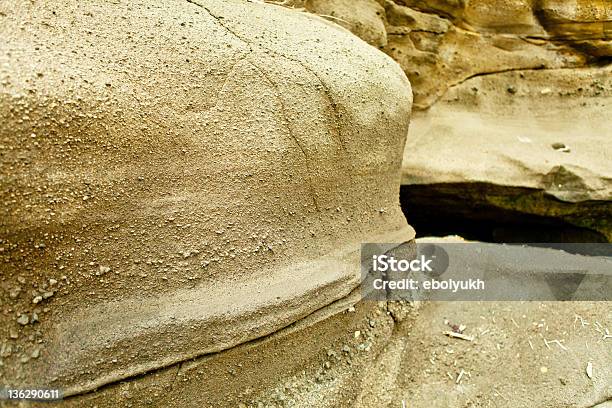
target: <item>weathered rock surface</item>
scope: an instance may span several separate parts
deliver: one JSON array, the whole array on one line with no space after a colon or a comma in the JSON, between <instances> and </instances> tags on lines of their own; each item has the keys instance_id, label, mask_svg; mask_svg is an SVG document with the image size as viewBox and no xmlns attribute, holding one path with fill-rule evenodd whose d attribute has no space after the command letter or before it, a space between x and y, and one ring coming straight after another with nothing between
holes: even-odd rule
<instances>
[{"instance_id":1,"label":"weathered rock surface","mask_svg":"<svg viewBox=\"0 0 612 408\"><path fill-rule=\"evenodd\" d=\"M359 290L351 295L268 337L224 351L171 366L134 380L113 384L96 392L74 397L64 402L67 407L96 406L103 408L129 403L134 407L156 406L173 407L280 407L287 406L325 408L340 407L396 407L403 404L421 408L469 405L483 406L555 408L561 406L591 406L612 398L609 358L612 341L606 334L612 324L609 302L428 302L411 305L404 302L359 301ZM475 341L467 341L445 336L442 332L451 330L452 325L465 325L464 333ZM516 261L517 273L529 267L519 257ZM520 248L527 259L534 248ZM589 361L593 368L591 378L585 372ZM416 240L422 242L439 242L440 238ZM471 259L460 259L461 263L471 264Z\"/></svg>"},{"instance_id":2,"label":"weathered rock surface","mask_svg":"<svg viewBox=\"0 0 612 408\"><path fill-rule=\"evenodd\" d=\"M612 149L612 129L610 125L612 94L612 68L608 67L551 71L543 70L522 71L476 77L453 88L425 114L416 115L411 125L411 137L406 147L402 173L402 184L410 187L406 193L416 195L427 186L432 191L438 189L439 197L446 197L444 203L440 202L440 211L456 211L466 218L482 216L478 208L485 205L519 213L557 218L577 226L596 230L612 241L612 167L609 162ZM418 215L431 217L435 214Z\"/></svg>"},{"instance_id":3,"label":"weathered rock surface","mask_svg":"<svg viewBox=\"0 0 612 408\"><path fill-rule=\"evenodd\" d=\"M559 0L534 1L530 0L480 0L466 1L444 0L386 0L382 1L364 0L354 2L313 0L292 2L314 13L330 16L337 22L373 45L378 46L400 63L413 85L416 109L425 109L431 106L451 87L473 76L517 69L552 69L586 66L594 60L612 57L612 9L607 0L585 0L570 2Z\"/></svg>"},{"instance_id":4,"label":"weathered rock surface","mask_svg":"<svg viewBox=\"0 0 612 408\"><path fill-rule=\"evenodd\" d=\"M376 42L403 67L413 86L416 111L424 111L414 119L404 157L402 184L406 185L402 195L413 201L407 216L420 217L425 223L440 219L444 211L454 219L480 219L486 222L496 221L501 212L513 212L513 222L533 215L552 223L565 222L594 231L608 240L612 239L612 211L610 206L612 174L609 157L612 153L610 122L611 72L609 62L612 55L612 8L609 1L517 0L386 0L380 19L385 25L385 39ZM334 11L335 2L326 2L325 14L351 21L362 14L351 15L339 7ZM318 3L304 2L305 8L318 13L324 9ZM355 23L344 26L361 36ZM357 1L356 9L373 2ZM566 239L581 239L578 235L571 232Z\"/></svg>"},{"instance_id":5,"label":"weathered rock surface","mask_svg":"<svg viewBox=\"0 0 612 408\"><path fill-rule=\"evenodd\" d=\"M376 47L384 47L387 43L386 29L382 17L385 13L384 9L380 3L374 0L357 1L349 0L307 0L306 5L307 9L313 12L329 19L346 28L359 37L370 44Z\"/></svg>"},{"instance_id":6,"label":"weathered rock surface","mask_svg":"<svg viewBox=\"0 0 612 408\"><path fill-rule=\"evenodd\" d=\"M254 2L193 0L162 2L3 2L0 6L0 196L3 204L0 217L0 303L1 381L14 385L60 387L70 396L204 354L218 352L274 332L349 294L359 282L359 243L374 241L382 234L399 242L412 239L415 232L408 226L398 204L399 171L411 105L410 87L404 73L391 59L340 28L314 16Z\"/></svg>"}]
</instances>

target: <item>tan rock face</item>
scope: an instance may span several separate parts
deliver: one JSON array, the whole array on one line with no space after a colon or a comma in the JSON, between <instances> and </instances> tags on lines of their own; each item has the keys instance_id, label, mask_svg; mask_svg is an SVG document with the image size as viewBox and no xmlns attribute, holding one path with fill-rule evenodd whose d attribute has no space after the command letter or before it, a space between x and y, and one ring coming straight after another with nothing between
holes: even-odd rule
<instances>
[{"instance_id":1,"label":"tan rock face","mask_svg":"<svg viewBox=\"0 0 612 408\"><path fill-rule=\"evenodd\" d=\"M612 52L612 7L608 0L509 0L385 0L382 19L385 23L387 43L382 49L400 63L410 80L414 90L415 110L424 112L417 115L411 127L411 136L404 155L402 184L418 188L403 190L405 197L422 195L433 214L415 214L429 220L440 210L436 200L443 200L445 209L453 208L459 219L465 219L483 212L469 203L480 202L489 207L531 216L547 217L594 230L605 239L612 240L609 203L611 199L609 155L612 150L609 120L611 89L609 63Z\"/></svg>"},{"instance_id":2,"label":"tan rock face","mask_svg":"<svg viewBox=\"0 0 612 408\"><path fill-rule=\"evenodd\" d=\"M151 3L12 2L0 4L0 174L1 180L0 255L2 263L0 333L2 352L1 378L17 384L61 386L69 395L201 354L217 351L271 333L349 293L359 280L359 245L391 232L396 240L409 240L414 236L398 205L399 169L412 104L407 77L390 58L321 18L259 3L200 1Z\"/></svg>"},{"instance_id":3,"label":"tan rock face","mask_svg":"<svg viewBox=\"0 0 612 408\"><path fill-rule=\"evenodd\" d=\"M307 0L304 5L308 10L315 13L326 17L346 28L368 43L376 47L384 47L387 43L386 32L384 23L382 18L384 15L384 9L380 3L374 0L368 0L357 2L350 0Z\"/></svg>"},{"instance_id":4,"label":"tan rock face","mask_svg":"<svg viewBox=\"0 0 612 408\"><path fill-rule=\"evenodd\" d=\"M475 77L453 88L427 112L415 115L411 125L411 136L405 150L402 184L415 187L410 193L415 199L424 186L429 186L447 199L444 211L461 213L467 219L482 215L478 208L497 208L511 213L547 217L599 232L607 241L612 241L612 169L610 162L612 131L609 125L610 105L612 98L612 71L608 68L559 69L553 76L546 70L513 72ZM497 220L490 217L487 221L493 226ZM562 238L553 236L549 240Z\"/></svg>"},{"instance_id":5,"label":"tan rock face","mask_svg":"<svg viewBox=\"0 0 612 408\"><path fill-rule=\"evenodd\" d=\"M607 0L587 0L577 1L547 0L543 1L525 0L387 0L383 2L384 13L364 12L375 8L374 0L351 2L352 8L339 1L326 1L321 0L302 3L311 12L340 17L339 23L373 45L378 46L400 63L413 85L416 109L425 109L431 106L451 87L473 76L509 70L530 69L553 69L586 66L591 60L612 57L611 32L612 10ZM380 31L380 23L384 23L385 31ZM376 31L375 41L370 33Z\"/></svg>"}]
</instances>

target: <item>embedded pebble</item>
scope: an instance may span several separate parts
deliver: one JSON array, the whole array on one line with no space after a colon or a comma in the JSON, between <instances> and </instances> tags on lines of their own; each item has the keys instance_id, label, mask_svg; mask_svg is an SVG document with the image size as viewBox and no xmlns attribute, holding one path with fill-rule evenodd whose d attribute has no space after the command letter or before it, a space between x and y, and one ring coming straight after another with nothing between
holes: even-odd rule
<instances>
[{"instance_id":1,"label":"embedded pebble","mask_svg":"<svg viewBox=\"0 0 612 408\"><path fill-rule=\"evenodd\" d=\"M553 143L551 146L554 150L566 153L568 153L571 151L569 147L566 145L562 143Z\"/></svg>"},{"instance_id":2,"label":"embedded pebble","mask_svg":"<svg viewBox=\"0 0 612 408\"><path fill-rule=\"evenodd\" d=\"M99 273L96 273L96 275L102 275L111 271L111 268L107 266L100 266L99 269Z\"/></svg>"},{"instance_id":3,"label":"embedded pebble","mask_svg":"<svg viewBox=\"0 0 612 408\"><path fill-rule=\"evenodd\" d=\"M29 323L29 316L28 318L27 314L21 314L17 319L17 323L18 323L25 326L26 325Z\"/></svg>"},{"instance_id":4,"label":"embedded pebble","mask_svg":"<svg viewBox=\"0 0 612 408\"><path fill-rule=\"evenodd\" d=\"M9 295L10 298L12 299L16 299L19 295L21 291L21 287L18 286L10 290Z\"/></svg>"},{"instance_id":5,"label":"embedded pebble","mask_svg":"<svg viewBox=\"0 0 612 408\"><path fill-rule=\"evenodd\" d=\"M1 347L0 348L0 357L1 357L5 358L10 356L12 353L12 346L11 344L3 343Z\"/></svg>"}]
</instances>

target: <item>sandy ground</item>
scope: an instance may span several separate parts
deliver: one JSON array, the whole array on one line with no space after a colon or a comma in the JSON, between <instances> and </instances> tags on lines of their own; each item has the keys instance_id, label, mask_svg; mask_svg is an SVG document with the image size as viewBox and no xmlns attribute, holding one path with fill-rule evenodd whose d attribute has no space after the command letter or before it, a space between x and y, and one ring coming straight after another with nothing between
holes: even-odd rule
<instances>
[{"instance_id":1,"label":"sandy ground","mask_svg":"<svg viewBox=\"0 0 612 408\"><path fill-rule=\"evenodd\" d=\"M424 304L417 317L399 324L394 335L378 358L374 372L394 378L381 381L372 376L365 379L364 390L368 404L362 406L416 407L577 407L604 406L612 397L612 337L608 334L612 324L610 302L432 302ZM450 337L442 332L462 329L468 340Z\"/></svg>"}]
</instances>

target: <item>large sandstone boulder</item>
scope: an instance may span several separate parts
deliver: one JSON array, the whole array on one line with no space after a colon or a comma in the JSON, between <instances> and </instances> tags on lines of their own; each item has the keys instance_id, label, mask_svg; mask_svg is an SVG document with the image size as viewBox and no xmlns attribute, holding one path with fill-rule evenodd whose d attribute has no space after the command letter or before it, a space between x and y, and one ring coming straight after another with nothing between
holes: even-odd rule
<instances>
[{"instance_id":1,"label":"large sandstone boulder","mask_svg":"<svg viewBox=\"0 0 612 408\"><path fill-rule=\"evenodd\" d=\"M329 19L346 28L365 41L374 46L382 48L387 44L386 29L382 18L385 12L381 2L373 0L360 1L348 0L307 0L304 5L308 10Z\"/></svg>"},{"instance_id":2,"label":"large sandstone boulder","mask_svg":"<svg viewBox=\"0 0 612 408\"><path fill-rule=\"evenodd\" d=\"M215 353L270 334L348 295L359 283L359 249L362 242L378 242L383 235L393 242L410 241L414 236L398 205L399 173L412 99L408 80L394 61L340 28L317 17L257 2L192 0L159 2L3 2L0 6L0 195L3 204L0 218L1 298L0 333L0 380L14 386L60 387L70 396L209 353Z\"/></svg>"}]
</instances>

